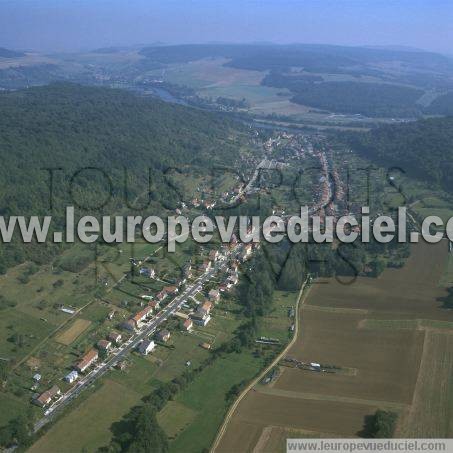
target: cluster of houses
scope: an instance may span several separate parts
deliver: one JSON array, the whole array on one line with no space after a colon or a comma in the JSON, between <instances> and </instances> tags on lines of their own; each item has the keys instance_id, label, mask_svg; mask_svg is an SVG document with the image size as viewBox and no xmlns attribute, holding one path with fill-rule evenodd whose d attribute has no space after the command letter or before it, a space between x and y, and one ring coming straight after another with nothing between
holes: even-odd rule
<instances>
[{"instance_id":1,"label":"cluster of houses","mask_svg":"<svg viewBox=\"0 0 453 453\"><path fill-rule=\"evenodd\" d=\"M148 320L152 317L153 313L160 309L160 303L168 296L175 296L178 294L179 290L178 286L173 285L171 286L167 286L157 293L154 300L150 300L148 299L152 299L152 296L144 295L142 298L149 301L146 306L129 318L129 319L122 323L121 327L126 330L133 332L140 329L144 324Z\"/></svg>"},{"instance_id":2,"label":"cluster of houses","mask_svg":"<svg viewBox=\"0 0 453 453\"><path fill-rule=\"evenodd\" d=\"M192 199L190 203L193 207L197 208L201 206L209 210L213 209L216 205L216 201L207 199L206 200L195 198L193 199Z\"/></svg>"},{"instance_id":3,"label":"cluster of houses","mask_svg":"<svg viewBox=\"0 0 453 453\"><path fill-rule=\"evenodd\" d=\"M239 259L242 261L244 261L248 260L251 256L253 251L253 247L255 246L256 248L257 244L251 243L246 243L239 255Z\"/></svg>"},{"instance_id":4,"label":"cluster of houses","mask_svg":"<svg viewBox=\"0 0 453 453\"><path fill-rule=\"evenodd\" d=\"M199 306L198 306L197 310L193 312L190 316L192 323L194 323L199 326L204 327L208 324L211 318L210 312L211 312L212 307L213 303L209 301L205 301L204 303Z\"/></svg>"},{"instance_id":5,"label":"cluster of houses","mask_svg":"<svg viewBox=\"0 0 453 453\"><path fill-rule=\"evenodd\" d=\"M156 300L154 301L149 301L147 305L127 320L122 323L121 327L126 330L133 332L141 328L147 320L151 318L154 310L159 310L160 306L159 302Z\"/></svg>"},{"instance_id":6,"label":"cluster of houses","mask_svg":"<svg viewBox=\"0 0 453 453\"><path fill-rule=\"evenodd\" d=\"M245 188L245 184L244 183L240 183L239 185L235 187L230 191L226 191L221 194L220 200L225 203L230 203L236 200L237 200L238 196L242 194L243 193Z\"/></svg>"},{"instance_id":7,"label":"cluster of houses","mask_svg":"<svg viewBox=\"0 0 453 453\"><path fill-rule=\"evenodd\" d=\"M238 283L238 261L234 260L228 270L227 277L218 289L211 289L208 294L208 299L198 306L195 311L187 315L179 311L174 315L182 319L182 328L186 331L191 331L195 325L204 327L210 322L213 305L220 301L220 293L228 290ZM112 330L107 337L98 341L95 348L91 349L83 355L73 368L64 378L67 383L71 384L77 380L81 374L86 372L99 358L99 354L108 353L113 345L118 346L122 340L122 335ZM178 286L165 286L155 297L146 295L141 297L148 302L139 311L121 324L122 328L131 332L139 330L143 325L160 307L160 303L168 296L176 296L179 290ZM138 345L138 350L142 355L147 355L157 347L154 339L158 342L165 343L170 339L170 332L166 329L159 330L153 339L145 339ZM32 400L41 407L49 405L61 395L60 389L55 385ZM211 250L208 259L202 265L202 271L209 270L214 262L220 259L221 255L218 250ZM140 267L140 275L152 278L156 275L152 268ZM243 259L247 259L252 254L252 244L247 244L242 251ZM184 279L192 277L192 267L190 263L184 267ZM114 317L115 312L111 311L108 316L109 320ZM210 349L210 344L199 345L206 349ZM133 265L140 265L134 259Z\"/></svg>"},{"instance_id":8,"label":"cluster of houses","mask_svg":"<svg viewBox=\"0 0 453 453\"><path fill-rule=\"evenodd\" d=\"M121 343L122 337L120 333L111 331L106 339L102 339L97 342L96 347L91 349L82 356L80 360L74 365L74 369L69 372L64 378L67 383L71 384L77 380L81 374L85 372L90 366L98 360L99 356L99 352L108 352L112 346L112 344L118 345ZM59 396L60 396L61 392L58 386L54 385L53 387L37 396L32 400L35 404L41 407L44 407L48 405ZM39 375L35 375L33 380L37 381L42 377Z\"/></svg>"},{"instance_id":9,"label":"cluster of houses","mask_svg":"<svg viewBox=\"0 0 453 453\"><path fill-rule=\"evenodd\" d=\"M237 285L239 281L238 264L235 260L231 265L229 269L226 277L222 283L220 284L219 289L220 292L225 292L230 291L233 287Z\"/></svg>"},{"instance_id":10,"label":"cluster of houses","mask_svg":"<svg viewBox=\"0 0 453 453\"><path fill-rule=\"evenodd\" d=\"M66 375L64 379L66 382L71 383L78 379L80 373L84 373L92 364L98 360L99 356L99 352L104 353L108 353L113 345L117 346L121 344L122 339L122 335L117 332L113 331L108 334L107 339L102 339L97 342L96 347L89 350L76 364L73 371Z\"/></svg>"},{"instance_id":11,"label":"cluster of houses","mask_svg":"<svg viewBox=\"0 0 453 453\"><path fill-rule=\"evenodd\" d=\"M156 348L156 344L154 340L150 339L145 339L139 344L138 349L139 352L144 355L148 355L151 352ZM166 329L161 329L163 330L158 331L155 336L156 341L160 342L165 343L170 339L171 335L170 331Z\"/></svg>"}]
</instances>

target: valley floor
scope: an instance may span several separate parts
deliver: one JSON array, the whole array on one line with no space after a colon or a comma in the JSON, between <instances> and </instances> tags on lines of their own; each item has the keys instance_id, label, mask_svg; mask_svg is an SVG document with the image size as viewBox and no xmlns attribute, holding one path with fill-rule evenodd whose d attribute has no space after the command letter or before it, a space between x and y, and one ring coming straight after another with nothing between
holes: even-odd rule
<instances>
[{"instance_id":1,"label":"valley floor","mask_svg":"<svg viewBox=\"0 0 453 453\"><path fill-rule=\"evenodd\" d=\"M280 374L276 381L268 385L256 384L239 404L217 448L217 452L249 451L262 452L284 451L286 438L295 437L358 437L362 431L365 416L373 414L377 409L388 409L399 413L396 437L450 437L453 433L451 397L453 389L452 357L453 353L453 313L442 308L440 299L447 293L438 285L445 271L448 254L447 241L434 245L422 243L413 246L411 255L403 269L388 269L377 279L361 277L346 284L330 279L316 281L299 312L300 326L297 340L288 352L287 358L306 363L315 362L326 368L330 367L334 372L317 372L290 366L288 361L280 363Z\"/></svg>"}]
</instances>

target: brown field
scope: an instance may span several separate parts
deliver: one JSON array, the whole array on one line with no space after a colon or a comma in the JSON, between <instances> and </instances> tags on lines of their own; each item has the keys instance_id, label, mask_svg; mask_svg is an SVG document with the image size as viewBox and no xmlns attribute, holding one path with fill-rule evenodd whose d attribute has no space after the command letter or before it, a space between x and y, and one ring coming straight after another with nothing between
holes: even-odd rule
<instances>
[{"instance_id":1,"label":"brown field","mask_svg":"<svg viewBox=\"0 0 453 453\"><path fill-rule=\"evenodd\" d=\"M79 318L74 321L69 328L57 335L55 339L57 342L65 345L69 345L79 337L90 325L91 321Z\"/></svg>"},{"instance_id":2,"label":"brown field","mask_svg":"<svg viewBox=\"0 0 453 453\"><path fill-rule=\"evenodd\" d=\"M405 437L429 437L440 438L453 436L453 333L433 332L427 331L420 371L418 378L413 403L405 417L401 419L399 434Z\"/></svg>"},{"instance_id":3,"label":"brown field","mask_svg":"<svg viewBox=\"0 0 453 453\"><path fill-rule=\"evenodd\" d=\"M446 241L442 241L438 244L429 245L421 243L413 247L412 253L405 266L401 269L386 269L379 278L358 277L356 281L348 285L341 284L334 279L328 279L326 284L315 284L308 299L306 304L322 307L368 310L389 317L398 317L402 316L407 319L411 317L433 319L439 319L452 320L451 314L447 311L439 309L441 303L435 299L446 295L445 290L437 286L447 262L447 248Z\"/></svg>"},{"instance_id":4,"label":"brown field","mask_svg":"<svg viewBox=\"0 0 453 453\"><path fill-rule=\"evenodd\" d=\"M269 426L263 430L259 439L254 448L256 452L275 453L286 453L286 439L291 438L331 438L336 437L329 433L318 433L305 430L296 430L273 426Z\"/></svg>"},{"instance_id":5,"label":"brown field","mask_svg":"<svg viewBox=\"0 0 453 453\"><path fill-rule=\"evenodd\" d=\"M411 330L371 330L359 329L358 324L364 315L343 314L312 311L303 311L301 322L301 335L287 355L303 361L353 368L358 370L355 376L340 374L322 374L290 368L286 368L274 387L301 392L331 394L373 400L410 403L419 365L424 335L423 331ZM311 293L307 301L313 297Z\"/></svg>"},{"instance_id":6,"label":"brown field","mask_svg":"<svg viewBox=\"0 0 453 453\"><path fill-rule=\"evenodd\" d=\"M444 437L453 435L453 324L453 311L442 309L438 298L447 294L438 284L447 261L447 243L443 241L437 245L417 244L403 269L387 269L378 279L360 278L351 285L342 285L334 279L327 279L328 284L314 284L299 313L300 320L298 338L286 355L306 362L313 362L340 367L337 373L318 373L282 366L279 378L270 386L257 384L238 405L216 450L220 452L260 452L283 451L286 437L359 437L365 418L379 408L392 410L400 414L396 433L405 437Z\"/></svg>"}]
</instances>

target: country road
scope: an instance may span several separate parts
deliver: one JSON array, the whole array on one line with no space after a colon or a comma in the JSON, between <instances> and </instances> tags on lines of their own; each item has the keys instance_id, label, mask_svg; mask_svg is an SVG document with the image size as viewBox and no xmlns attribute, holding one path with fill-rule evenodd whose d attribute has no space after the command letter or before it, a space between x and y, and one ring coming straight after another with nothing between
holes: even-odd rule
<instances>
[{"instance_id":1,"label":"country road","mask_svg":"<svg viewBox=\"0 0 453 453\"><path fill-rule=\"evenodd\" d=\"M244 245L238 244L234 249L230 250L221 262L216 263L214 267L204 273L181 293L172 300L166 307L150 320L136 333L119 347L113 350L106 360L97 364L95 368L82 378L69 390L65 393L46 410L43 417L35 423L34 428L35 433L55 418L58 413L92 384L101 377L133 350L145 339L155 332L165 321L181 308L182 304L201 290L203 284L210 280L213 276L226 267L228 258L240 252ZM327 178L328 190L328 196L330 197L332 190L328 175L328 164L326 156L322 153L320 157L324 174ZM265 168L273 162L263 159L258 165L252 178L246 188L252 187L260 168ZM310 214L316 212L326 202L325 196L309 210ZM266 368L260 376L266 373L280 359L280 354L270 366ZM233 412L242 397L240 397L230 410L229 415ZM125 273L110 290L117 285L126 277ZM170 239L177 241L186 234L182 234ZM298 305L305 286L305 282L299 294ZM254 380L243 394L256 383ZM297 322L294 338L297 336ZM289 348L294 340L293 339L285 350ZM162 248L160 246L153 254ZM225 426L228 419L225 419Z\"/></svg>"},{"instance_id":2,"label":"country road","mask_svg":"<svg viewBox=\"0 0 453 453\"><path fill-rule=\"evenodd\" d=\"M161 311L153 318L149 321L135 334L118 348L103 362L99 364L88 374L63 395L46 410L44 417L37 421L34 426L34 431L37 432L45 425L51 421L55 416L84 390L88 388L94 381L101 377L130 352L136 348L140 342L155 332L159 326L180 309L182 305L188 298L192 297L200 291L204 283L208 281L215 275L227 266L227 258L232 255L240 252L242 245L238 245L235 249L231 250L227 256L222 261L215 264L214 267L207 271L196 280L181 293L177 296Z\"/></svg>"},{"instance_id":3,"label":"country road","mask_svg":"<svg viewBox=\"0 0 453 453\"><path fill-rule=\"evenodd\" d=\"M294 344L298 336L299 330L299 313L301 305L303 304L308 293L308 291L304 293L308 282L308 277L301 287L297 301L296 309L295 326L294 334L291 340L279 355L278 354L270 364L243 390L228 411L220 428L217 434L213 444L210 450L210 453L215 453L225 432L229 422L240 403L249 391L273 368L274 368Z\"/></svg>"}]
</instances>

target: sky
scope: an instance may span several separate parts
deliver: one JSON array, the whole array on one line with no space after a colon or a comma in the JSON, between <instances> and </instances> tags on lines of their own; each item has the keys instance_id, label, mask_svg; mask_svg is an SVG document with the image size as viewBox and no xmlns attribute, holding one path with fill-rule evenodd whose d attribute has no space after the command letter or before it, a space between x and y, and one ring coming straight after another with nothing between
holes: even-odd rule
<instances>
[{"instance_id":1,"label":"sky","mask_svg":"<svg viewBox=\"0 0 453 453\"><path fill-rule=\"evenodd\" d=\"M391 45L406 46L453 54L453 0L221 0L0 0L0 46L12 49L46 51L77 51L109 46L124 46L162 42L170 44L183 43L228 42L321 43L348 45Z\"/></svg>"}]
</instances>

